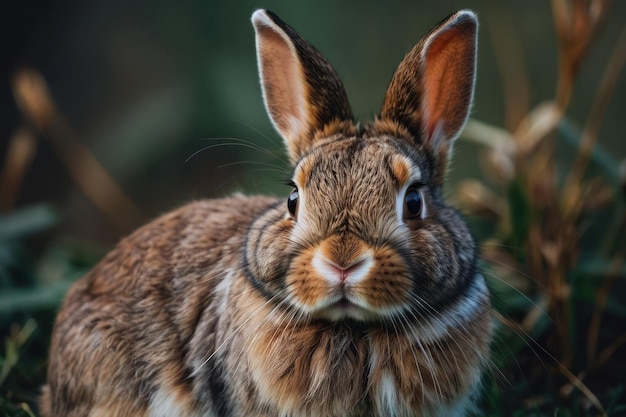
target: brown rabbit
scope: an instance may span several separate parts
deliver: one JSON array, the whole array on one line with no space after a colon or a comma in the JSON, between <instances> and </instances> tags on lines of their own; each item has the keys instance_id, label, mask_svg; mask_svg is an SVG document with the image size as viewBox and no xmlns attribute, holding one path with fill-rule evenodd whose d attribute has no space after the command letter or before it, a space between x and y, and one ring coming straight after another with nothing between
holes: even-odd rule
<instances>
[{"instance_id":1,"label":"brown rabbit","mask_svg":"<svg viewBox=\"0 0 626 417\"><path fill-rule=\"evenodd\" d=\"M150 223L126 238L69 292L56 321L50 355L48 382L41 402L46 417L99 416L185 417L290 416L463 416L472 405L487 358L492 330L489 296L482 275L477 271L477 247L463 219L442 200L442 187L453 142L466 122L473 92L478 21L471 11L460 11L443 20L408 53L393 76L379 116L363 130L356 126L344 89L331 65L308 43L270 11L258 10L253 15L262 88L270 119L286 143L293 170L291 194L285 199L240 196L191 203Z\"/></svg>"}]
</instances>

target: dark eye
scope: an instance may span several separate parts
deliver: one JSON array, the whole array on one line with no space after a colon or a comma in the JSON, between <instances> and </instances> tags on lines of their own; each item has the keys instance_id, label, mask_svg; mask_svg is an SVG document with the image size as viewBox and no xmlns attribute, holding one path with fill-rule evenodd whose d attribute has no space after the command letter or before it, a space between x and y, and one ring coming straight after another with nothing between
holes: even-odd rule
<instances>
[{"instance_id":1,"label":"dark eye","mask_svg":"<svg viewBox=\"0 0 626 417\"><path fill-rule=\"evenodd\" d=\"M298 199L299 195L298 190L296 187L291 193L288 198L287 204L290 215L295 219L296 217L298 205Z\"/></svg>"},{"instance_id":2,"label":"dark eye","mask_svg":"<svg viewBox=\"0 0 626 417\"><path fill-rule=\"evenodd\" d=\"M404 206L403 215L404 219L416 219L422 217L423 207L424 205L422 196L419 190L419 185L411 185L407 190L404 199Z\"/></svg>"}]
</instances>

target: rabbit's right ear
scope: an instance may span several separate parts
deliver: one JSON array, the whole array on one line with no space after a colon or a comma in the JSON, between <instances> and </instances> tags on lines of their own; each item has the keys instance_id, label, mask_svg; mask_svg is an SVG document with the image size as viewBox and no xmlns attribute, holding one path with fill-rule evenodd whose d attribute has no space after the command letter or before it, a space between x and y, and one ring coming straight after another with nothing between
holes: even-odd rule
<instances>
[{"instance_id":1,"label":"rabbit's right ear","mask_svg":"<svg viewBox=\"0 0 626 417\"><path fill-rule=\"evenodd\" d=\"M398 67L391 81L386 94L378 123L379 131L398 136L408 136L397 133L397 127L404 131L409 131L408 140L410 144L430 149L436 163L433 172L434 182L442 182L453 143L461 131L468 117L473 94L476 69L476 48L478 23L475 14L468 10L463 10L449 16L427 34L405 57Z\"/></svg>"},{"instance_id":2,"label":"rabbit's right ear","mask_svg":"<svg viewBox=\"0 0 626 417\"><path fill-rule=\"evenodd\" d=\"M251 17L256 34L257 57L263 96L266 108L273 124L286 143L290 159L293 163L314 144L317 137L327 137L339 133L347 135L355 135L352 112L343 86L332 66L327 62L315 48L302 38L289 26L268 10L256 10Z\"/></svg>"}]
</instances>

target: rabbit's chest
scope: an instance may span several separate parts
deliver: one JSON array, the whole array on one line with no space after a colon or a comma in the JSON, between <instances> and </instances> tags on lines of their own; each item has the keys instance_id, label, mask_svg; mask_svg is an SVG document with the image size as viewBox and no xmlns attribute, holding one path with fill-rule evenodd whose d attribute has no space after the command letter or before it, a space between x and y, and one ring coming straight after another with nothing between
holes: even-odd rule
<instances>
[{"instance_id":1,"label":"rabbit's chest","mask_svg":"<svg viewBox=\"0 0 626 417\"><path fill-rule=\"evenodd\" d=\"M250 405L250 409L268 408L280 410L280 415L303 416L437 416L445 408L447 415L456 415L457 404L464 403L466 384L453 374L449 361L456 361L442 351L447 343L439 341L433 345L415 344L406 338L381 332L373 332L356 335L345 329L338 328L333 330L304 328L300 330L279 330L257 333L248 345L246 364L255 390L256 404Z\"/></svg>"}]
</instances>

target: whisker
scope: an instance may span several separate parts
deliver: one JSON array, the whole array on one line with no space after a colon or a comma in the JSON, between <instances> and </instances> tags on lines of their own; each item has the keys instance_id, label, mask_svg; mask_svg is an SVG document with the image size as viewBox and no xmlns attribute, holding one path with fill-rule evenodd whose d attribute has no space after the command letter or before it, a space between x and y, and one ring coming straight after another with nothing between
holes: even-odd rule
<instances>
[{"instance_id":1,"label":"whisker","mask_svg":"<svg viewBox=\"0 0 626 417\"><path fill-rule=\"evenodd\" d=\"M506 281L493 274L483 271L484 274L505 284L512 289L517 293L523 298L536 308L544 315L549 318L552 323L554 323L547 312L538 304L520 290L511 285Z\"/></svg>"},{"instance_id":2,"label":"whisker","mask_svg":"<svg viewBox=\"0 0 626 417\"><path fill-rule=\"evenodd\" d=\"M263 151L263 149L252 145L247 143L235 142L226 142L224 143L220 143L206 146L196 151L185 160L185 163L187 163L194 157L200 153L206 150L215 148L226 147L242 147L260 151Z\"/></svg>"},{"instance_id":3,"label":"whisker","mask_svg":"<svg viewBox=\"0 0 626 417\"><path fill-rule=\"evenodd\" d=\"M521 270L514 267L501 261L496 260L498 259L488 257L483 255L482 258L489 262L494 263L509 269L509 270L521 275L534 283L540 287L546 290L546 286L530 275Z\"/></svg>"},{"instance_id":4,"label":"whisker","mask_svg":"<svg viewBox=\"0 0 626 417\"><path fill-rule=\"evenodd\" d=\"M275 146L275 151L265 147L261 146L258 142L236 137L217 137L213 138L199 138L200 140L207 141L232 141L241 143L249 145L257 150L261 152L269 155L278 159L279 159L275 152L282 154L283 150L282 146Z\"/></svg>"},{"instance_id":5,"label":"whisker","mask_svg":"<svg viewBox=\"0 0 626 417\"><path fill-rule=\"evenodd\" d=\"M288 170L276 164L269 163L265 162L255 161L235 161L237 162L232 162L219 165L218 168L222 168L239 165L258 165L273 168L273 170L280 173L284 175L288 174L289 172ZM268 168L267 171L273 171Z\"/></svg>"},{"instance_id":6,"label":"whisker","mask_svg":"<svg viewBox=\"0 0 626 417\"><path fill-rule=\"evenodd\" d=\"M277 148L278 148L282 149L283 145L278 143L268 135L262 132L262 131L255 127L242 120L239 120L238 123L248 128L254 132L258 134L269 142Z\"/></svg>"}]
</instances>

